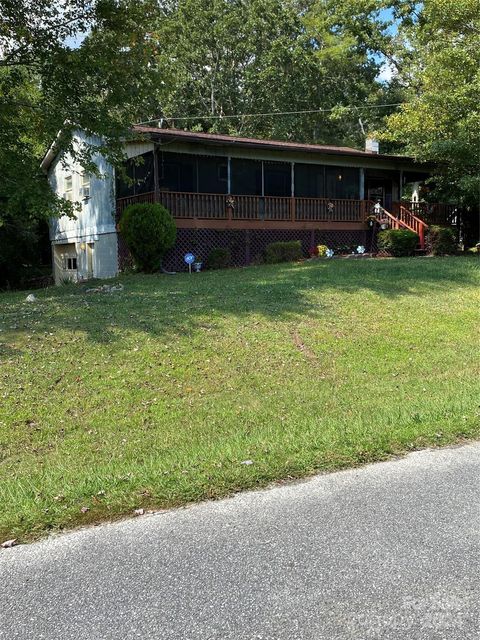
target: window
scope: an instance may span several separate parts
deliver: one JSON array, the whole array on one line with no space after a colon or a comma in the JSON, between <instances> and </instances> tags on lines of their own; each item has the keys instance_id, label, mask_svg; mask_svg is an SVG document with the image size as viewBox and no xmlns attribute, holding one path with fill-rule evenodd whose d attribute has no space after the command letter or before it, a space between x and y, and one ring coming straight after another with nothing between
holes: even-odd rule
<instances>
[{"instance_id":1,"label":"window","mask_svg":"<svg viewBox=\"0 0 480 640\"><path fill-rule=\"evenodd\" d=\"M65 261L65 269L68 270L77 270L77 258L75 257L70 256L66 256Z\"/></svg>"},{"instance_id":2,"label":"window","mask_svg":"<svg viewBox=\"0 0 480 640\"><path fill-rule=\"evenodd\" d=\"M86 199L90 198L90 176L89 174L84 172L81 177L81 181L80 196L81 198Z\"/></svg>"},{"instance_id":3,"label":"window","mask_svg":"<svg viewBox=\"0 0 480 640\"><path fill-rule=\"evenodd\" d=\"M73 179L72 175L66 175L64 178L64 192L63 196L65 200L72 201L73 199Z\"/></svg>"}]
</instances>

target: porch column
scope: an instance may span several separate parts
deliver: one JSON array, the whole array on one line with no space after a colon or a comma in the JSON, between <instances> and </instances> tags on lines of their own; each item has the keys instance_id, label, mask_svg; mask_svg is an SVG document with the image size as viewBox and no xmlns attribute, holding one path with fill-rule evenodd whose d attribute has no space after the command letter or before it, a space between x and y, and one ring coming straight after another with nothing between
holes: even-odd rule
<instances>
[{"instance_id":1,"label":"porch column","mask_svg":"<svg viewBox=\"0 0 480 640\"><path fill-rule=\"evenodd\" d=\"M231 156L227 156L227 193L231 195Z\"/></svg>"},{"instance_id":2,"label":"porch column","mask_svg":"<svg viewBox=\"0 0 480 640\"><path fill-rule=\"evenodd\" d=\"M291 161L291 221L293 222L295 221L296 213L295 190L295 163Z\"/></svg>"},{"instance_id":3,"label":"porch column","mask_svg":"<svg viewBox=\"0 0 480 640\"><path fill-rule=\"evenodd\" d=\"M157 202L159 201L159 176L158 157L157 148L154 144L153 155L153 161L154 183L154 201Z\"/></svg>"},{"instance_id":4,"label":"porch column","mask_svg":"<svg viewBox=\"0 0 480 640\"><path fill-rule=\"evenodd\" d=\"M365 170L364 168L360 168L359 181L359 197L360 201L365 199Z\"/></svg>"}]
</instances>

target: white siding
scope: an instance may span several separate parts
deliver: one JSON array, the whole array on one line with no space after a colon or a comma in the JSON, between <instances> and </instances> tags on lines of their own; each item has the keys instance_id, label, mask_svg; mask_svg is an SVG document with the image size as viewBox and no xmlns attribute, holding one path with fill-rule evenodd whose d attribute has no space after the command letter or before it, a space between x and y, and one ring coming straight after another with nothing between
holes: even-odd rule
<instances>
[{"instance_id":1,"label":"white siding","mask_svg":"<svg viewBox=\"0 0 480 640\"><path fill-rule=\"evenodd\" d=\"M86 244L93 243L93 276L101 278L116 277L118 269L117 237L115 223L114 171L101 154L97 154L94 159L101 176L90 176L90 198L83 200L80 193L83 169L72 161L71 157L56 157L49 170L48 178L53 190L59 195L63 195L66 176L72 175L72 200L81 203L81 209L76 215L77 219L71 219L67 216L51 220L50 229L50 237L53 246L71 244L75 244L77 257L77 280L86 279L92 275L89 269ZM59 265L54 261L55 278L57 282L66 275L60 272ZM82 132L77 132L75 138L76 145L87 139ZM54 255L59 251L54 249ZM67 277L73 277L71 273Z\"/></svg>"}]
</instances>

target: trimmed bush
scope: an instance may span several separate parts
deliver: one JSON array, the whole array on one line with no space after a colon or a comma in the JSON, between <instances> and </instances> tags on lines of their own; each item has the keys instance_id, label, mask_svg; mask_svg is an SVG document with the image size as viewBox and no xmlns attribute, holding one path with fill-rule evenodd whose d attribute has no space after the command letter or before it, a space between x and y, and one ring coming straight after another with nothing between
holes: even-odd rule
<instances>
[{"instance_id":1,"label":"trimmed bush","mask_svg":"<svg viewBox=\"0 0 480 640\"><path fill-rule=\"evenodd\" d=\"M141 270L147 272L153 272L160 269L163 257L167 250L173 247L176 237L176 227L173 219L168 210L162 204L144 203L129 205L124 211L119 224L120 232L132 255L136 266Z\"/></svg>"},{"instance_id":2,"label":"trimmed bush","mask_svg":"<svg viewBox=\"0 0 480 640\"><path fill-rule=\"evenodd\" d=\"M276 263L294 261L301 259L303 256L301 242L299 241L279 242L275 242L267 245L265 252L265 261L268 263Z\"/></svg>"},{"instance_id":3,"label":"trimmed bush","mask_svg":"<svg viewBox=\"0 0 480 640\"><path fill-rule=\"evenodd\" d=\"M426 236L426 247L428 252L433 255L447 255L456 253L457 249L457 240L454 232L452 228L433 225L428 228Z\"/></svg>"},{"instance_id":4,"label":"trimmed bush","mask_svg":"<svg viewBox=\"0 0 480 640\"><path fill-rule=\"evenodd\" d=\"M223 269L229 267L231 263L231 251L227 248L216 248L211 250L207 258L206 265L206 269Z\"/></svg>"},{"instance_id":5,"label":"trimmed bush","mask_svg":"<svg viewBox=\"0 0 480 640\"><path fill-rule=\"evenodd\" d=\"M378 235L378 247L396 257L401 257L414 255L415 250L419 242L419 236L415 233L407 229L387 229L389 230L380 231Z\"/></svg>"}]
</instances>

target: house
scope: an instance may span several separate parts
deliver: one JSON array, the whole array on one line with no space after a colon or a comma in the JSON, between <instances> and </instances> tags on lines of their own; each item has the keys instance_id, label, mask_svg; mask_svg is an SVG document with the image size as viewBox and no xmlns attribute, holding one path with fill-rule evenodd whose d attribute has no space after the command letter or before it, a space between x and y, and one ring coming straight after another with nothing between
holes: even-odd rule
<instances>
[{"instance_id":1,"label":"house","mask_svg":"<svg viewBox=\"0 0 480 640\"><path fill-rule=\"evenodd\" d=\"M381 212L382 221L395 228L409 228L419 233L421 245L428 222L448 223L455 214L455 206L401 201L402 193L408 183L412 193L429 175L428 169L405 156L382 155L370 140L364 150L325 145L254 139L145 126L134 126L130 140L125 143L125 171L131 180L122 180L99 154L97 162L104 179L84 175L81 170L56 157L53 150L42 162L53 189L64 197L82 201L82 210L77 220L62 218L51 223L51 236L56 282L66 278L112 277L129 262L128 252L116 230L116 224L127 205L138 202L159 202L165 205L175 219L177 230L177 243L165 258L164 267L171 269L184 269L183 254L192 251L199 260L205 260L214 247L229 247L234 265L247 265L260 256L268 243L278 240L301 240L306 255L310 247L323 243L335 248L362 244L368 247L375 239L367 221L370 214Z\"/></svg>"}]
</instances>

